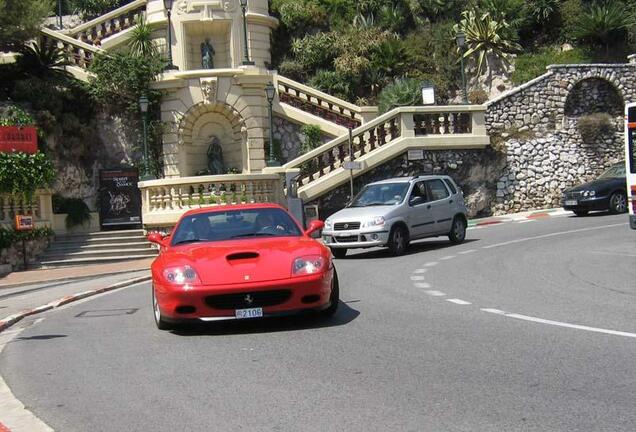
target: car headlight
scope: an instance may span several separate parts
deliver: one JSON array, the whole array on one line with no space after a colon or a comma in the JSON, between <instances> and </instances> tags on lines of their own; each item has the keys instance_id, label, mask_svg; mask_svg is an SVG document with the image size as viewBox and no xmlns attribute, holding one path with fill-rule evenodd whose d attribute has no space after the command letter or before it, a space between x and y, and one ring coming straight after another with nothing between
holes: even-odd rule
<instances>
[{"instance_id":1,"label":"car headlight","mask_svg":"<svg viewBox=\"0 0 636 432\"><path fill-rule=\"evenodd\" d=\"M166 268L163 272L163 276L166 281L171 284L176 285L199 284L201 283L199 278L196 272L191 266L186 265L182 266Z\"/></svg>"},{"instance_id":2,"label":"car headlight","mask_svg":"<svg viewBox=\"0 0 636 432\"><path fill-rule=\"evenodd\" d=\"M592 190L588 191L584 191L583 194L584 197L594 197L596 195L596 191Z\"/></svg>"},{"instance_id":3,"label":"car headlight","mask_svg":"<svg viewBox=\"0 0 636 432\"><path fill-rule=\"evenodd\" d=\"M318 255L312 255L300 257L294 260L292 268L292 276L298 276L307 275L319 273L323 271L325 264L325 260L322 256Z\"/></svg>"},{"instance_id":4,"label":"car headlight","mask_svg":"<svg viewBox=\"0 0 636 432\"><path fill-rule=\"evenodd\" d=\"M332 230L333 228L333 221L332 221L328 219L325 222L324 230Z\"/></svg>"},{"instance_id":5,"label":"car headlight","mask_svg":"<svg viewBox=\"0 0 636 432\"><path fill-rule=\"evenodd\" d=\"M379 216L370 219L364 222L363 221L362 227L365 228L379 226L383 226L385 223L385 218L381 216Z\"/></svg>"}]
</instances>

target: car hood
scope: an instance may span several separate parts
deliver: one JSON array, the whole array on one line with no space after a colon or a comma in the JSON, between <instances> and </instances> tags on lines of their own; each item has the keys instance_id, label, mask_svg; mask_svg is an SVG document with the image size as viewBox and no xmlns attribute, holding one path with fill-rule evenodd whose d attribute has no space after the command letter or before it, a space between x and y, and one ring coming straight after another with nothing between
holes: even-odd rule
<instances>
[{"instance_id":1,"label":"car hood","mask_svg":"<svg viewBox=\"0 0 636 432\"><path fill-rule=\"evenodd\" d=\"M611 178L607 179L597 179L593 181L582 184L566 190L565 192L577 192L587 190L602 191L621 186L625 187L626 183L626 179L622 178Z\"/></svg>"},{"instance_id":2,"label":"car hood","mask_svg":"<svg viewBox=\"0 0 636 432\"><path fill-rule=\"evenodd\" d=\"M292 264L296 258L308 255L325 255L323 248L319 242L307 237L275 237L277 238L246 239L179 246L169 249L161 255L163 267L189 265L195 269L203 285L220 285L271 281L290 278L291 274Z\"/></svg>"},{"instance_id":3,"label":"car hood","mask_svg":"<svg viewBox=\"0 0 636 432\"><path fill-rule=\"evenodd\" d=\"M356 207L345 208L335 213L328 218L329 221L334 223L339 222L360 222L367 219L378 216L385 216L393 209L398 207L394 205L388 205L386 206Z\"/></svg>"}]
</instances>

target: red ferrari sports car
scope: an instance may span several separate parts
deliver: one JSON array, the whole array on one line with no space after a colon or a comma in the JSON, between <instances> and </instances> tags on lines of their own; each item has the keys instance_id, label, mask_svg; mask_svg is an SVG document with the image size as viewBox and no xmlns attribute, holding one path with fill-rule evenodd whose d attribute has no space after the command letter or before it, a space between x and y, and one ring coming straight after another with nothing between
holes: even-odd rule
<instances>
[{"instance_id":1,"label":"red ferrari sports car","mask_svg":"<svg viewBox=\"0 0 636 432\"><path fill-rule=\"evenodd\" d=\"M335 313L339 302L338 280L329 248L309 236L313 232L323 228L323 222L315 220L307 231L303 231L295 219L282 207L272 204L252 204L190 210L182 216L169 236L165 237L158 233L148 234L148 240L160 245L161 253L151 266L153 286L152 295L155 320L159 329L170 329L178 322L258 318L314 310L328 316Z\"/></svg>"}]
</instances>

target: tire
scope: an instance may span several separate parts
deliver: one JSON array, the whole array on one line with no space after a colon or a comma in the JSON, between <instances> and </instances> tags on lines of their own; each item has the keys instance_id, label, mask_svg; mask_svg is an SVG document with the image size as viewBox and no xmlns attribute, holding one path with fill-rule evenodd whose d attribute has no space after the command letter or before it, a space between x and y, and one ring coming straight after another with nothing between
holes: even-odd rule
<instances>
[{"instance_id":1,"label":"tire","mask_svg":"<svg viewBox=\"0 0 636 432\"><path fill-rule=\"evenodd\" d=\"M333 316L337 311L339 304L339 283L336 269L334 268L334 273L332 281L332 289L330 297L330 306L320 312L320 316L325 318Z\"/></svg>"},{"instance_id":2,"label":"tire","mask_svg":"<svg viewBox=\"0 0 636 432\"><path fill-rule=\"evenodd\" d=\"M347 253L347 249L345 248L332 248L331 251L334 257L340 259L345 258Z\"/></svg>"},{"instance_id":3,"label":"tire","mask_svg":"<svg viewBox=\"0 0 636 432\"><path fill-rule=\"evenodd\" d=\"M172 324L166 321L162 318L157 299L156 299L154 287L152 289L152 294L153 314L156 325L159 330L170 330L174 328Z\"/></svg>"},{"instance_id":4,"label":"tire","mask_svg":"<svg viewBox=\"0 0 636 432\"><path fill-rule=\"evenodd\" d=\"M574 212L576 216L581 217L587 216L589 212L586 210L576 210Z\"/></svg>"},{"instance_id":5,"label":"tire","mask_svg":"<svg viewBox=\"0 0 636 432\"><path fill-rule=\"evenodd\" d=\"M628 210L627 203L627 199L626 195L622 192L616 192L611 195L609 202L609 210L611 214L617 214L624 213Z\"/></svg>"},{"instance_id":6,"label":"tire","mask_svg":"<svg viewBox=\"0 0 636 432\"><path fill-rule=\"evenodd\" d=\"M388 243L389 251L392 256L399 256L403 255L406 251L409 243L407 230L403 226L400 225L393 227L390 233Z\"/></svg>"},{"instance_id":7,"label":"tire","mask_svg":"<svg viewBox=\"0 0 636 432\"><path fill-rule=\"evenodd\" d=\"M450 240L453 244L459 244L465 241L466 236L466 232L467 226L466 221L462 217L456 216L453 220L452 224L451 229L448 236Z\"/></svg>"}]
</instances>

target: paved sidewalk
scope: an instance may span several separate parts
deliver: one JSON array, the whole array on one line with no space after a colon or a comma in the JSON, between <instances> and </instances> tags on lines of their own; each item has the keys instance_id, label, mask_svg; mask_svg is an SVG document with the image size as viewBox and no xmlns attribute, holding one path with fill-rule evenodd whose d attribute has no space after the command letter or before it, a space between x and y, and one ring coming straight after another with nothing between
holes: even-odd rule
<instances>
[{"instance_id":1,"label":"paved sidewalk","mask_svg":"<svg viewBox=\"0 0 636 432\"><path fill-rule=\"evenodd\" d=\"M478 219L474 219L470 220L468 226L470 227L474 227L499 224L503 223L527 221L553 217L561 217L570 216L574 214L573 212L565 210L561 208L555 208L551 209L539 210L532 211L509 214L500 216L496 216Z\"/></svg>"},{"instance_id":2,"label":"paved sidewalk","mask_svg":"<svg viewBox=\"0 0 636 432\"><path fill-rule=\"evenodd\" d=\"M0 291L6 288L10 288L18 286L29 285L46 282L60 281L93 277L103 275L113 275L123 273L128 273L141 270L149 270L150 265L155 258L148 258L148 259L102 264L87 265L49 269L42 269L14 272L0 278Z\"/></svg>"}]
</instances>

